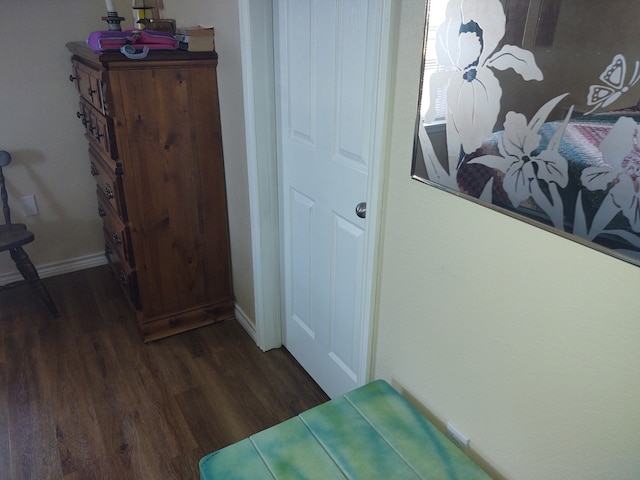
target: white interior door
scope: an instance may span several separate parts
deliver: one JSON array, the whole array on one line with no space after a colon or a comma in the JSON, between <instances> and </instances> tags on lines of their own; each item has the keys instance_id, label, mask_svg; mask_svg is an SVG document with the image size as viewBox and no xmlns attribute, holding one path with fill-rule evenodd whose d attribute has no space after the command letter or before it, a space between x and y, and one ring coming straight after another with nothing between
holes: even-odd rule
<instances>
[{"instance_id":1,"label":"white interior door","mask_svg":"<svg viewBox=\"0 0 640 480\"><path fill-rule=\"evenodd\" d=\"M279 155L281 176L281 209L285 322L284 343L299 362L332 398L364 383L368 350L368 307L370 282L366 281L365 255L367 247L367 219L356 216L356 206L369 198L369 175L376 144L374 136L379 81L380 33L381 0L279 0L276 9L276 59Z\"/></svg>"}]
</instances>

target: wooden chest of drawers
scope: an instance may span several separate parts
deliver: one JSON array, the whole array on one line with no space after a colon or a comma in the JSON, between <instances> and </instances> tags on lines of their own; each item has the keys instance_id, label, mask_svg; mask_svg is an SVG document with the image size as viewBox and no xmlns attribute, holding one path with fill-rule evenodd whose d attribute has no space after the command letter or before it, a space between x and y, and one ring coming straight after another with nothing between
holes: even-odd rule
<instances>
[{"instance_id":1,"label":"wooden chest of drawers","mask_svg":"<svg viewBox=\"0 0 640 480\"><path fill-rule=\"evenodd\" d=\"M77 115L84 127L89 146L89 166L96 183L97 211L103 220L106 257L132 306L136 310L139 327L146 342L232 317L234 313L230 267L227 213L216 73L217 55L213 52L153 51L143 60L130 60L118 52L95 52L79 41L66 44L72 55L72 80L78 89L80 99Z\"/></svg>"}]
</instances>

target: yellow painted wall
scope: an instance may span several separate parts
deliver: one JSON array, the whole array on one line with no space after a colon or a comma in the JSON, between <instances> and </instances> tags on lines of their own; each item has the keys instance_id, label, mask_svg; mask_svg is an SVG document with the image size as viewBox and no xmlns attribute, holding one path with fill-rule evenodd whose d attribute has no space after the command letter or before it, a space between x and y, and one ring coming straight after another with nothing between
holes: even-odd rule
<instances>
[{"instance_id":1,"label":"yellow painted wall","mask_svg":"<svg viewBox=\"0 0 640 480\"><path fill-rule=\"evenodd\" d=\"M401 0L399 6L397 70L391 98L390 141L384 213L374 376L391 381L441 422L451 422L471 439L472 455L487 463L504 478L523 480L558 479L640 479L640 269L579 244L410 179L412 141L419 79L424 0Z\"/></svg>"}]
</instances>

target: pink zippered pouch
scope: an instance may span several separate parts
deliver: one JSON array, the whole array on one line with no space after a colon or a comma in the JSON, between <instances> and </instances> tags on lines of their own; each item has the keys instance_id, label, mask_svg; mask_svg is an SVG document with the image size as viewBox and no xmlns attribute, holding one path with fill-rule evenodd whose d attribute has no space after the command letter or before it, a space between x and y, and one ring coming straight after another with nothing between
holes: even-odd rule
<instances>
[{"instance_id":1,"label":"pink zippered pouch","mask_svg":"<svg viewBox=\"0 0 640 480\"><path fill-rule=\"evenodd\" d=\"M157 49L174 50L178 48L178 42L171 33L165 32L142 30L134 29L123 31L96 31L89 34L86 42L89 47L95 51L121 50L123 46L130 45L138 49L145 47L148 49Z\"/></svg>"}]
</instances>

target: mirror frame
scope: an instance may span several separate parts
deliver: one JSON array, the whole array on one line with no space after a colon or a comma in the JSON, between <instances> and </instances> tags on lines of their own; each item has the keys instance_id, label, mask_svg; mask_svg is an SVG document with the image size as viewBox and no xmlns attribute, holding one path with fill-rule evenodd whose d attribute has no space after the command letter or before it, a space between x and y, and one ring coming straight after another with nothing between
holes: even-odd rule
<instances>
[{"instance_id":1,"label":"mirror frame","mask_svg":"<svg viewBox=\"0 0 640 480\"><path fill-rule=\"evenodd\" d=\"M460 143L450 142L450 132L445 130L448 145L461 145L461 155L448 160L437 154L426 128L427 124L421 112L425 85L425 70L429 5L429 0L425 4L425 22L419 103L416 118L411 174L412 178L428 186L435 187L594 249L640 267L640 217L635 224L624 216L628 213L617 207L614 187L621 189L623 173L619 164L618 177L599 190L587 180L585 170L601 168L596 172L601 176L606 173L603 166L614 153L625 158L635 156L625 164L627 169L629 162L635 163L638 174L636 178L630 177L635 187L636 201L640 202L640 150L636 141L640 136L640 101L636 104L637 112L621 107L632 98L640 98L640 88L633 88L636 84L640 87L640 61L634 58L629 61L620 53L593 64L592 83L589 87L586 104L592 111L578 113L577 100L580 96L567 92L549 100L536 110L523 114L505 109L501 103L500 122L497 115L488 136L482 138L497 136L495 152L476 154L481 149L475 142L467 149L465 131L456 131ZM487 168L507 178L510 174L507 162L499 163L500 154L506 158L505 147L510 132L519 127L518 135L540 136L539 125L554 124L555 131L542 153L556 149L555 153L563 158L561 142L565 142L566 129L592 120L600 122L606 117L610 123L606 136L595 148L602 153L597 160L582 159L587 162L578 169L571 164L567 167L571 174L579 178L569 185L556 178L538 176L532 181L543 188L534 187L535 193L513 206L524 197L513 189L501 192L507 202L496 202L495 176L491 177L481 193L472 195L458 184L459 167L475 166ZM533 53L526 54L528 45L533 50L551 49L555 38L563 34L556 31L564 0L450 0L447 6L469 6L468 2L490 5L496 12L498 3L502 8L504 32L495 34L499 40L482 38L486 33L478 19L446 17L454 28L448 30L449 40L452 31L460 37L477 35L483 47L490 43L491 52L481 52L475 62L467 66L466 75L473 64L474 76L484 66L502 76L519 74L526 82L520 92L525 92L532 79L542 81L544 77L542 71L535 63L536 58ZM494 59L506 50L518 58L530 59L528 67L500 64ZM593 236L600 217L604 217L604 202L613 203L618 209L608 222ZM634 145L630 153L622 144L628 144L630 139L620 142L614 140L615 133L623 130L621 123L625 123L627 135L632 132ZM565 207L566 199L558 197L559 193L576 194L569 187L578 188L574 206ZM451 128L452 109L447 107L446 130ZM515 14L526 9L528 13L525 22ZM443 33L437 44L441 47L447 43ZM594 212L584 213L585 208L598 204ZM617 74L615 86L605 81ZM611 97L598 96L606 89ZM520 20L512 23L505 21L510 17ZM447 88L451 89L455 82L450 79ZM492 18L486 22L500 24ZM621 122L620 117L634 120ZM539 207L549 202L552 207ZM552 210L562 210L557 216ZM498 95L499 103L505 97ZM469 150L477 145L479 150ZM456 67L449 65L450 72ZM464 73L458 68L457 74ZM531 18L538 20L532 24ZM614 114L620 116L609 119ZM627 230L619 226L623 223ZM606 110L610 106L614 111ZM603 111L603 116L596 116Z\"/></svg>"}]
</instances>

